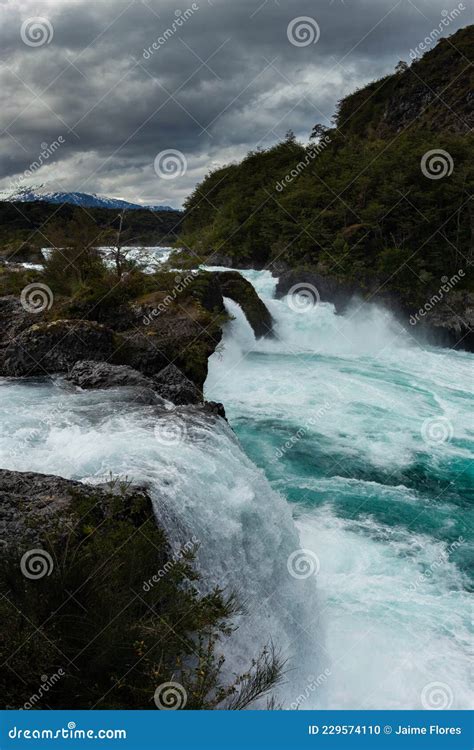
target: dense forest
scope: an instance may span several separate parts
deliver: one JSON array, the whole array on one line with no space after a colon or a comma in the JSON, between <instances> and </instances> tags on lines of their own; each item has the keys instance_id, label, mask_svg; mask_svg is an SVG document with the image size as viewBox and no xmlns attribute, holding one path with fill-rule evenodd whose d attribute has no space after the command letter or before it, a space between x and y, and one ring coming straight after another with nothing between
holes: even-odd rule
<instances>
[{"instance_id":1,"label":"dense forest","mask_svg":"<svg viewBox=\"0 0 474 750\"><path fill-rule=\"evenodd\" d=\"M212 255L229 257L235 265L269 265L278 260L294 266L317 268L318 272L373 285L378 282L415 300L437 286L441 277L466 268L472 258L474 214L471 198L474 187L472 126L474 122L471 61L474 53L474 25L438 42L435 48L410 65L400 62L393 74L371 84L340 101L331 128L315 124L309 146L298 143L290 131L284 141L269 149L249 153L240 164L231 164L209 174L187 200L182 243L193 253L205 258ZM469 284L467 272L460 285Z\"/></svg>"},{"instance_id":2,"label":"dense forest","mask_svg":"<svg viewBox=\"0 0 474 750\"><path fill-rule=\"evenodd\" d=\"M60 224L67 227L73 220L96 224L99 243L104 244L118 229L121 218L119 210L106 208L83 208L68 204L58 205L41 201L26 203L5 202L0 202L0 255L18 261L31 259L32 249L50 246L54 244L48 233L48 227ZM122 238L125 244L149 246L172 244L176 239L177 233L183 214L178 211L154 211L149 209L125 211L123 215Z\"/></svg>"}]
</instances>

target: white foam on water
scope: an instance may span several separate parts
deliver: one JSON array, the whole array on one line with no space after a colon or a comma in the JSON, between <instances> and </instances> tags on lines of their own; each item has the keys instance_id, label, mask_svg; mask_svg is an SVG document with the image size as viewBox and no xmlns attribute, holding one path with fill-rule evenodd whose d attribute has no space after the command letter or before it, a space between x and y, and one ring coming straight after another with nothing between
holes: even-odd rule
<instances>
[{"instance_id":1,"label":"white foam on water","mask_svg":"<svg viewBox=\"0 0 474 750\"><path fill-rule=\"evenodd\" d=\"M0 380L0 467L49 473L98 483L113 475L148 483L159 521L165 526L176 550L194 537L199 540L198 563L206 588L216 585L235 591L246 609L225 649L228 674L243 671L271 638L288 660L286 682L277 694L288 708L420 708L421 689L430 682L445 682L453 694L452 708L466 708L469 702L468 659L468 604L461 575L442 544L428 535L380 522L370 515L370 497L384 493L385 502L416 504L417 496L399 483L379 489L376 484L343 477L282 477L279 486L284 493L294 479L296 486L330 496L362 497L368 504L357 521L341 517L330 501L318 507L288 503L246 455L225 422L179 409L166 412L133 403L127 390L80 392L60 383ZM388 314L372 308L337 317L332 306L324 303L305 314L295 313L284 300L273 300L275 281L268 272L247 272L276 319L276 338L257 340L238 304L225 300L233 319L226 328L222 350L211 357L206 390L208 398L224 401L230 417L273 432L278 428L293 434L303 425L305 438L334 447L341 461L362 458L367 465L385 471L410 467L420 452L434 462L447 455L464 460L470 427L465 405L472 373L470 355L440 349L424 351L400 330ZM443 445L426 445L420 431L424 420L441 414L453 423L454 438ZM319 559L319 573L305 577L289 573L288 560L300 548ZM171 431L179 439L169 444L158 437Z\"/></svg>"},{"instance_id":2,"label":"white foam on water","mask_svg":"<svg viewBox=\"0 0 474 750\"><path fill-rule=\"evenodd\" d=\"M264 475L243 453L233 433L223 420L192 414L186 409L162 413L151 407L129 403L124 390L80 392L64 390L60 383L56 385L0 380L0 419L3 429L0 438L0 467L13 470L42 472L95 483L107 481L113 475L149 485L158 520L166 529L176 550L194 538L199 542L198 565L203 575L203 591L217 586L236 594L245 614L237 618L238 629L225 645L227 677L246 671L265 646L272 641L293 671L302 663L312 664L315 671L320 660L318 612L314 579L295 581L288 571L287 559L299 546L298 536L288 504L270 486ZM292 698L300 677L292 671L292 684L279 690L281 700Z\"/></svg>"},{"instance_id":3,"label":"white foam on water","mask_svg":"<svg viewBox=\"0 0 474 750\"><path fill-rule=\"evenodd\" d=\"M262 466L276 459L267 451L275 431L285 436L277 445L280 452L302 450L303 438L308 462L313 459L307 446L313 442L315 456L323 445L336 451L340 464L326 480L310 476L281 476L274 484L283 492L297 488L330 500L321 507L293 505L302 547L313 549L322 564L317 578L321 625L326 637L321 668L331 671L318 680L306 664L301 667L310 688L300 694L300 708L421 708L422 688L434 681L448 684L453 708L468 708L472 700L469 676L469 651L472 641L469 598L465 588L466 580L450 557L447 544L398 524L378 521L369 514L373 500L400 507L404 503L429 514L431 503L443 504L441 498L422 499L394 479L394 487L345 477L345 468L358 460L369 470L399 473L414 466L421 454L434 470L441 459L467 460L472 454L467 443L473 435L467 406L472 386L472 355L462 352L422 347L384 309L355 302L344 316L336 315L333 305L323 303L297 314L286 300L273 299L276 281L269 272L244 271L264 300L275 319L275 338L255 339L242 311L235 303L225 303L233 318L225 331L223 352L211 358L206 397L225 402L231 421L244 422L246 434L256 430L269 434L267 443L260 437ZM425 420L442 418L452 426L452 436L444 442L427 441L423 426ZM364 505L358 522L337 515L343 499Z\"/></svg>"}]
</instances>

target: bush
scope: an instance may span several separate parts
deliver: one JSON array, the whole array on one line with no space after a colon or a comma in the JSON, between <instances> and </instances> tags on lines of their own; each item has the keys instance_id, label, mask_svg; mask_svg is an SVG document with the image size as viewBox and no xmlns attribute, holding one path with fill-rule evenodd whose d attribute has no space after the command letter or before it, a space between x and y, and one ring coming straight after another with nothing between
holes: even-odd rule
<instances>
[{"instance_id":1,"label":"bush","mask_svg":"<svg viewBox=\"0 0 474 750\"><path fill-rule=\"evenodd\" d=\"M154 695L156 688L165 682L178 682L187 693L186 709L222 707L242 708L269 690L281 677L282 662L272 648L265 650L252 664L250 670L231 685L221 685L220 676L223 659L216 655L216 646L232 629L228 620L236 610L235 601L217 589L206 595L200 595L195 586L198 577L192 566L194 550L187 547L179 557L172 557L164 533L156 524L149 499L143 492L131 490L124 485L107 494L75 493L72 516L59 520L56 528L47 532L39 530L41 541L38 545L49 553L55 563L51 575L35 580L25 577L20 570L21 549L1 549L0 564L2 634L0 642L1 658L5 665L0 675L0 698L2 707L133 709L155 708ZM40 688L55 675L60 677L46 692ZM154 576L158 582L147 586Z\"/></svg>"}]
</instances>

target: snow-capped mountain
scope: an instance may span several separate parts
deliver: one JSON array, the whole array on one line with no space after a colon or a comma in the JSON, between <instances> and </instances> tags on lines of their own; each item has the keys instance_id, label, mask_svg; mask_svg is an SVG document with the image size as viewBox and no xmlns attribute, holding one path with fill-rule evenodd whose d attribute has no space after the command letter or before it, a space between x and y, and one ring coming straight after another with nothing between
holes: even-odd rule
<instances>
[{"instance_id":1,"label":"snow-capped mountain","mask_svg":"<svg viewBox=\"0 0 474 750\"><path fill-rule=\"evenodd\" d=\"M0 191L0 201L17 202L33 202L38 201L57 204L62 204L66 203L87 208L102 208L135 210L142 209L146 209L160 211L171 211L176 210L171 207L166 205L142 205L129 202L124 200L104 197L94 194L90 194L79 192L45 192L38 188L30 188L26 187L15 191Z\"/></svg>"}]
</instances>

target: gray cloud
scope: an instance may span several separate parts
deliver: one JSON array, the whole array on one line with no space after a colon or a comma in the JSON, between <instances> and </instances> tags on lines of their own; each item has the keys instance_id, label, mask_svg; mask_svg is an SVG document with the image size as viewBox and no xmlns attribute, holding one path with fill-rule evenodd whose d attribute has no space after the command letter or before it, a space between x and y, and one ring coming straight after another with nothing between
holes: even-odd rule
<instances>
[{"instance_id":1,"label":"gray cloud","mask_svg":"<svg viewBox=\"0 0 474 750\"><path fill-rule=\"evenodd\" d=\"M338 99L357 87L388 72L439 23L446 0L298 0L207 0L185 1L177 8L175 2L108 0L46 0L40 4L26 0L0 1L0 81L4 97L0 120L0 188L6 189L37 159L42 147L63 136L64 142L28 182L45 182L51 190L80 190L103 193L141 202L165 202L178 206L211 167L239 158L252 148L269 146L291 129L305 141L315 121L329 123ZM153 167L156 154L167 149L181 150L187 161L187 173L172 180L159 179ZM320 34L317 43L299 47L289 42L286 29L293 18L307 15L317 22ZM21 23L40 15L51 24L53 38L39 47L26 43ZM472 21L468 9L444 31L445 36Z\"/></svg>"}]
</instances>

